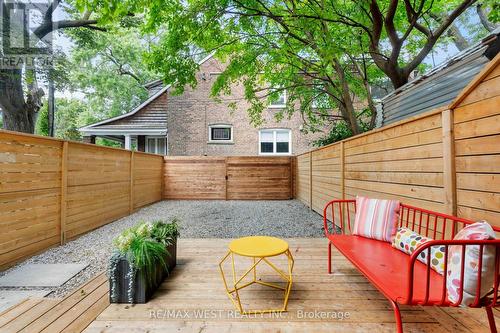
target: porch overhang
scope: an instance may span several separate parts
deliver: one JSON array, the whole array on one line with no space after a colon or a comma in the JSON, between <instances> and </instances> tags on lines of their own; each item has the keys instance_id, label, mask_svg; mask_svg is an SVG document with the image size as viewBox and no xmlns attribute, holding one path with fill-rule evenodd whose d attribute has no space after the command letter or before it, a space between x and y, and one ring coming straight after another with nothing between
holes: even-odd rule
<instances>
[{"instance_id":1,"label":"porch overhang","mask_svg":"<svg viewBox=\"0 0 500 333\"><path fill-rule=\"evenodd\" d=\"M132 129L107 129L93 128L83 128L79 131L85 136L97 136L101 137L106 136L133 136L137 135L154 136L163 136L167 135L167 129L142 129L138 128Z\"/></svg>"}]
</instances>

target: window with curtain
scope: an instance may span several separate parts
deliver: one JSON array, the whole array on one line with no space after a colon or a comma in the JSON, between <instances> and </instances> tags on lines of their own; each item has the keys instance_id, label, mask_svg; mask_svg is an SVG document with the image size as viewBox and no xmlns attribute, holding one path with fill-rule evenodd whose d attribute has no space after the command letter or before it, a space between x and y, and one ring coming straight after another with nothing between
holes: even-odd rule
<instances>
[{"instance_id":1,"label":"window with curtain","mask_svg":"<svg viewBox=\"0 0 500 333\"><path fill-rule=\"evenodd\" d=\"M259 154L266 155L287 155L291 154L291 130L287 129L265 129L259 131Z\"/></svg>"},{"instance_id":2,"label":"window with curtain","mask_svg":"<svg viewBox=\"0 0 500 333\"><path fill-rule=\"evenodd\" d=\"M147 137L146 140L146 152L156 154L163 155L167 155L167 141L165 137Z\"/></svg>"},{"instance_id":3,"label":"window with curtain","mask_svg":"<svg viewBox=\"0 0 500 333\"><path fill-rule=\"evenodd\" d=\"M209 128L209 141L212 142L232 142L233 140L232 126L230 125L226 125L220 124L222 125L210 125Z\"/></svg>"}]
</instances>

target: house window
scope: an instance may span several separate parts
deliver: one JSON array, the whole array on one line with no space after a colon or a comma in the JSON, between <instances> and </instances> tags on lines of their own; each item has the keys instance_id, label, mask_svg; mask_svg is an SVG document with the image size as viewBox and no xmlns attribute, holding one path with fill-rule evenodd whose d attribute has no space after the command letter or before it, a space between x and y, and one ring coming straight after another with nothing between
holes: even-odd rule
<instances>
[{"instance_id":1,"label":"house window","mask_svg":"<svg viewBox=\"0 0 500 333\"><path fill-rule=\"evenodd\" d=\"M233 140L233 130L231 125L223 124L219 124L217 125L210 125L209 128L209 142L221 143L228 142L232 142Z\"/></svg>"},{"instance_id":2,"label":"house window","mask_svg":"<svg viewBox=\"0 0 500 333\"><path fill-rule=\"evenodd\" d=\"M266 155L291 155L291 130L285 129L266 129L259 131L259 154Z\"/></svg>"},{"instance_id":3,"label":"house window","mask_svg":"<svg viewBox=\"0 0 500 333\"><path fill-rule=\"evenodd\" d=\"M272 99L269 105L270 108L282 108L286 107L286 103L287 99L286 90L282 90L276 98Z\"/></svg>"},{"instance_id":4,"label":"house window","mask_svg":"<svg viewBox=\"0 0 500 333\"><path fill-rule=\"evenodd\" d=\"M167 141L165 137L147 137L146 140L146 152L156 154L163 155L167 155Z\"/></svg>"}]
</instances>

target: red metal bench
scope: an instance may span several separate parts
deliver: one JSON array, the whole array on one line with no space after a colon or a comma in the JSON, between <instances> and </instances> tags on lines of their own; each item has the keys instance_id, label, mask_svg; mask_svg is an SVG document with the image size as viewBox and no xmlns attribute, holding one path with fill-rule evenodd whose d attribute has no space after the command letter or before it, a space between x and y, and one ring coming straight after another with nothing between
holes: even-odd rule
<instances>
[{"instance_id":1,"label":"red metal bench","mask_svg":"<svg viewBox=\"0 0 500 333\"><path fill-rule=\"evenodd\" d=\"M467 245L479 245L479 253L483 253L484 246L489 245L496 246L495 276L494 287L491 294L481 299L477 297L471 307L485 307L491 332L496 332L495 320L491 309L498 306L497 302L499 282L500 250L500 240L473 241L457 240L452 240L455 234L465 226L475 222L472 221L403 204L400 205L400 217L398 227L407 227L420 234L435 239L421 246L410 256L392 247L390 243L358 236L351 234L356 206L356 200L334 200L327 203L323 211L325 234L329 240L328 249L328 272L331 273L331 245L335 246L391 303L394 311L398 333L403 331L399 305L441 306L445 307L461 305L463 294L456 303L452 303L447 299L446 275L440 275L429 267L416 259L422 251L429 251L431 246L440 245L445 247L445 264L448 254L448 246L453 245L462 245L462 259ZM482 255L479 263L478 272L482 270ZM479 281L477 288L477 296L481 288ZM500 228L492 227L496 232L500 232ZM462 260L462 274L464 270L464 260Z\"/></svg>"}]
</instances>

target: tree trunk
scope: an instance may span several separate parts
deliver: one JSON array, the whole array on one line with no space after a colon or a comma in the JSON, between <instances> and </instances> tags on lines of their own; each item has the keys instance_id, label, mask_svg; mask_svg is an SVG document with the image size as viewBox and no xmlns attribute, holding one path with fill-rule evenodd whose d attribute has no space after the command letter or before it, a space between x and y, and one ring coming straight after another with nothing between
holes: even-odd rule
<instances>
[{"instance_id":1,"label":"tree trunk","mask_svg":"<svg viewBox=\"0 0 500 333\"><path fill-rule=\"evenodd\" d=\"M349 125L354 136L362 132L356 117L355 110L351 96L350 91L347 80L345 76L344 70L341 65L338 61L334 60L334 65L337 76L341 84L342 93L343 107L341 105L340 109L343 114L344 118L346 118Z\"/></svg>"},{"instance_id":2,"label":"tree trunk","mask_svg":"<svg viewBox=\"0 0 500 333\"><path fill-rule=\"evenodd\" d=\"M0 104L3 114L3 129L28 133L34 133L37 113L41 106L41 98L43 95L43 90L39 88L36 83L36 78L29 84L27 93L27 100L25 100L22 82L22 69L2 69L0 72L0 90L2 93L0 96Z\"/></svg>"},{"instance_id":3,"label":"tree trunk","mask_svg":"<svg viewBox=\"0 0 500 333\"><path fill-rule=\"evenodd\" d=\"M36 111L23 108L19 109L7 109L3 108L3 125L4 129L14 131L15 131L33 134L34 132L36 120Z\"/></svg>"},{"instance_id":4,"label":"tree trunk","mask_svg":"<svg viewBox=\"0 0 500 333\"><path fill-rule=\"evenodd\" d=\"M453 42L459 51L463 51L464 50L470 46L469 44L460 31L458 27L454 24L452 24L448 30L447 33L449 37L453 40Z\"/></svg>"},{"instance_id":5,"label":"tree trunk","mask_svg":"<svg viewBox=\"0 0 500 333\"><path fill-rule=\"evenodd\" d=\"M484 10L481 3L476 6L476 10L478 15L480 19L480 21L484 28L489 32L493 32L498 26L498 25L494 23L489 21L487 15Z\"/></svg>"}]
</instances>

